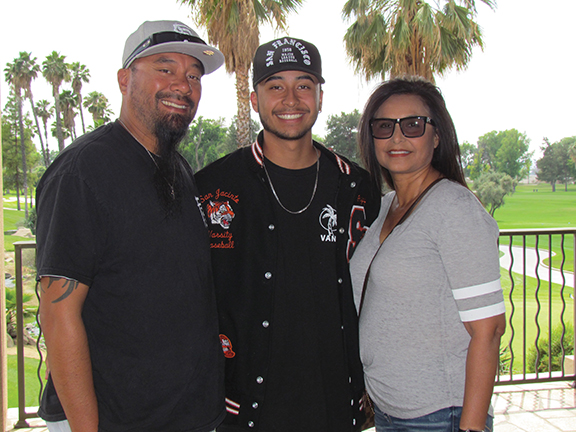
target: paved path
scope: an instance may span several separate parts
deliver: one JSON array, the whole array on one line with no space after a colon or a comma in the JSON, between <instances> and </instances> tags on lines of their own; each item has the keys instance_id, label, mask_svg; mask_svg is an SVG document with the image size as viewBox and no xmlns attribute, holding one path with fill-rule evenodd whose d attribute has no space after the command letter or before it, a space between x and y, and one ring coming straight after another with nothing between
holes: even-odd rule
<instances>
[{"instance_id":1,"label":"paved path","mask_svg":"<svg viewBox=\"0 0 576 432\"><path fill-rule=\"evenodd\" d=\"M532 248L526 248L526 261L524 266L524 248L517 246L512 246L512 256L514 261L512 267L512 272L520 274L524 274L524 267L526 270L526 275L530 277L536 278L536 266L539 278L543 281L549 281L550 274L553 283L562 285L563 281L562 273L558 270L552 269L551 274L549 268L541 264L543 260L549 257L548 250L539 249L540 265L537 266L538 260L536 249ZM500 245L499 250L505 254L500 259L500 266L506 269L510 268L511 257L510 254L510 249L508 245ZM574 274L565 271L565 285L568 287L574 287Z\"/></svg>"}]
</instances>

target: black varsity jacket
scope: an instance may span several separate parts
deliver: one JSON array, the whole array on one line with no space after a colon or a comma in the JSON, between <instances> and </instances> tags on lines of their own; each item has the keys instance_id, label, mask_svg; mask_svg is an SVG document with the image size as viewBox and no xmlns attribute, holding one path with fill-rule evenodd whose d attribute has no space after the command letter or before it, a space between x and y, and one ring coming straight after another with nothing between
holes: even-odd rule
<instances>
[{"instance_id":1,"label":"black varsity jacket","mask_svg":"<svg viewBox=\"0 0 576 432\"><path fill-rule=\"evenodd\" d=\"M260 413L264 405L270 343L269 327L273 322L273 297L277 251L279 247L273 206L275 200L262 167L263 159L261 132L257 141L249 147L242 148L213 163L196 174L202 208L206 214L210 238L220 326L220 337L226 361L226 399L227 415L219 431L244 429L258 430ZM360 402L364 387L363 375L358 346L358 326L348 265L354 249L368 227L378 215L381 196L370 183L368 173L353 163L315 142L314 145L339 168L337 204L336 251L337 277L334 283L339 293L345 354L348 364L350 387L351 431L357 431L365 419Z\"/></svg>"}]
</instances>

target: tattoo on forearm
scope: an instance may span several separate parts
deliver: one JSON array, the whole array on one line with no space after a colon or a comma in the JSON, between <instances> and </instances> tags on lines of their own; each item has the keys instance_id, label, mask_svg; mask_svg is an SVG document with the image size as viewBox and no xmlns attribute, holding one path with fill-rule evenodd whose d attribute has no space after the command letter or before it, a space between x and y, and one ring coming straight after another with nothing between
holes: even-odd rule
<instances>
[{"instance_id":1,"label":"tattoo on forearm","mask_svg":"<svg viewBox=\"0 0 576 432\"><path fill-rule=\"evenodd\" d=\"M67 298L78 286L79 282L75 280L65 279L64 280L63 288L67 289L61 296L51 303L57 303ZM62 278L50 277L49 278L48 286L45 289L49 289L53 283L59 280L62 280Z\"/></svg>"}]
</instances>

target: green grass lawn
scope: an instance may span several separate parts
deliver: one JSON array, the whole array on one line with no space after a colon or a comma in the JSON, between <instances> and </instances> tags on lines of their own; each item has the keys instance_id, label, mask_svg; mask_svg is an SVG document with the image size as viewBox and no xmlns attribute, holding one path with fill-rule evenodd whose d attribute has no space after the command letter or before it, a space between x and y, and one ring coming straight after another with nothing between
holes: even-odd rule
<instances>
[{"instance_id":1,"label":"green grass lawn","mask_svg":"<svg viewBox=\"0 0 576 432\"><path fill-rule=\"evenodd\" d=\"M4 216L4 232L8 231L15 230L25 225L25 218L23 210L19 211L15 209L4 208L3 212ZM14 251L13 242L20 241L29 240L31 239L22 237L10 235L4 235L4 245L5 251ZM8 203L15 207L17 203Z\"/></svg>"},{"instance_id":2,"label":"green grass lawn","mask_svg":"<svg viewBox=\"0 0 576 432\"><path fill-rule=\"evenodd\" d=\"M514 194L505 198L505 204L494 213L500 229L559 228L576 227L576 185L568 185L568 192L564 192L564 186L557 187L556 192L552 192L551 186L547 184L533 185L521 185L517 186Z\"/></svg>"},{"instance_id":3,"label":"green grass lawn","mask_svg":"<svg viewBox=\"0 0 576 432\"><path fill-rule=\"evenodd\" d=\"M505 205L495 212L495 217L500 229L513 229L576 228L576 185L569 185L567 193L563 186L557 187L556 192L552 192L550 185L541 184L537 186L533 185L518 185L514 194L505 198ZM566 236L564 240L564 249L565 256L562 255L561 236L552 236L552 251L557 254L551 259L553 268L559 268L563 265L563 270L574 271L574 237ZM549 249L549 236L538 237L538 249ZM536 247L536 237L531 236L526 238L526 246L532 248ZM522 237L515 237L513 245L522 246ZM508 239L504 237L500 240L508 245ZM545 264L549 265L549 260L544 260Z\"/></svg>"},{"instance_id":4,"label":"green grass lawn","mask_svg":"<svg viewBox=\"0 0 576 432\"><path fill-rule=\"evenodd\" d=\"M21 227L25 226L25 214L24 210L17 210L17 203L15 200L15 194L5 194L3 199L4 231L16 230ZM4 247L5 251L10 252L14 251L13 243L17 241L25 241L31 239L22 237L10 235L4 235ZM23 200L21 197L21 209L23 209Z\"/></svg>"},{"instance_id":5,"label":"green grass lawn","mask_svg":"<svg viewBox=\"0 0 576 432\"><path fill-rule=\"evenodd\" d=\"M38 360L31 358L25 358L25 398L27 407L39 405L39 397L40 385L37 374ZM7 355L7 372L8 394L8 408L18 407L18 387L17 364L17 355ZM45 374L45 363L43 363L41 374L42 379Z\"/></svg>"}]
</instances>

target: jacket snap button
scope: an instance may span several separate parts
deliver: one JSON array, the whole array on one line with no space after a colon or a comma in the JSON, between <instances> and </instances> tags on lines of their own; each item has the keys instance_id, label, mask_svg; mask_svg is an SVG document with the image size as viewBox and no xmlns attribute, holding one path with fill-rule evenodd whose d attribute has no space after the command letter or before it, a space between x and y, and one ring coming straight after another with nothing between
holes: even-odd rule
<instances>
[{"instance_id":1,"label":"jacket snap button","mask_svg":"<svg viewBox=\"0 0 576 432\"><path fill-rule=\"evenodd\" d=\"M256 378L256 382L259 384L262 384L264 380L263 377L259 376Z\"/></svg>"},{"instance_id":2,"label":"jacket snap button","mask_svg":"<svg viewBox=\"0 0 576 432\"><path fill-rule=\"evenodd\" d=\"M265 276L266 279L271 279L272 275L272 273L270 272L266 272L264 276Z\"/></svg>"}]
</instances>

